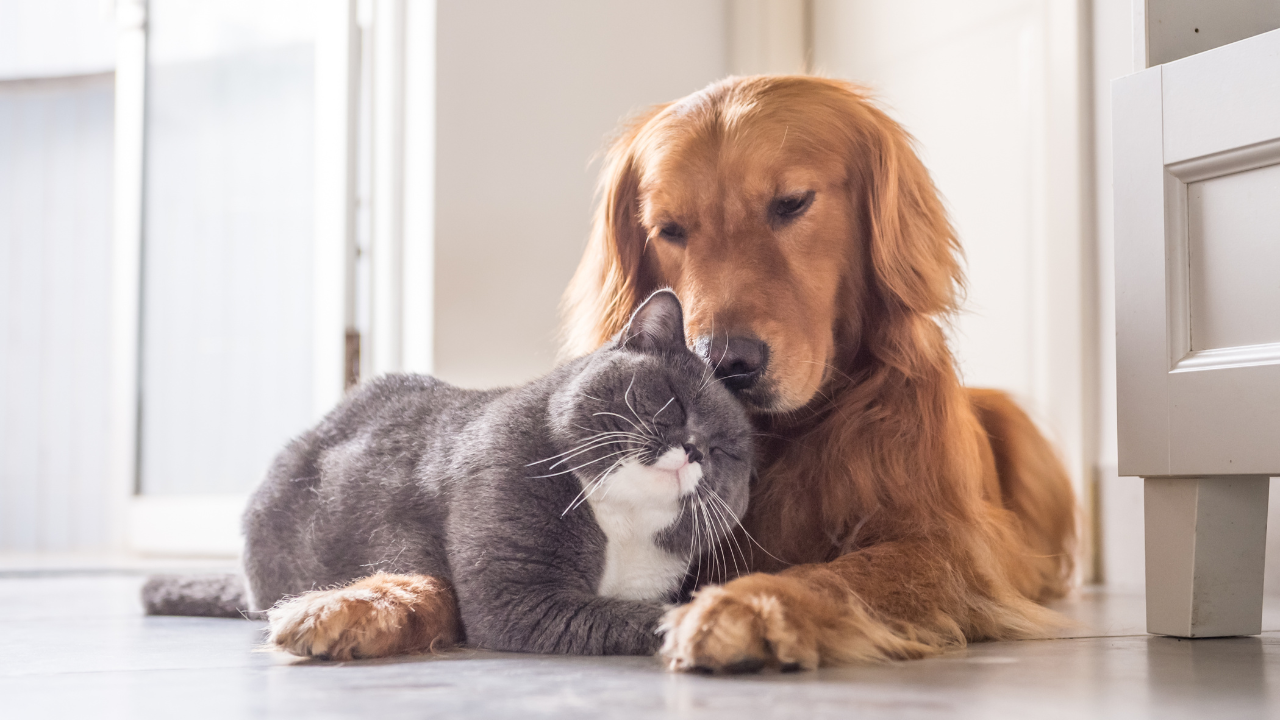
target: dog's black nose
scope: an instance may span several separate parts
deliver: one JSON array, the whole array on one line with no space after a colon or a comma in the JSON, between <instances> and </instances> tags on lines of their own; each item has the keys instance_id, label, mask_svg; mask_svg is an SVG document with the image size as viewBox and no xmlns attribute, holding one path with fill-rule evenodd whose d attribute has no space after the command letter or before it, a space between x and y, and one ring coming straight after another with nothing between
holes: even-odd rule
<instances>
[{"instance_id":1,"label":"dog's black nose","mask_svg":"<svg viewBox=\"0 0 1280 720\"><path fill-rule=\"evenodd\" d=\"M768 358L768 345L761 340L747 336L736 336L723 341L704 338L697 343L697 347L714 370L714 375L719 379L731 390L738 391L748 389L755 385L767 368Z\"/></svg>"},{"instance_id":2,"label":"dog's black nose","mask_svg":"<svg viewBox=\"0 0 1280 720\"><path fill-rule=\"evenodd\" d=\"M703 454L695 445L687 443L682 445L689 463L700 463L703 459Z\"/></svg>"}]
</instances>

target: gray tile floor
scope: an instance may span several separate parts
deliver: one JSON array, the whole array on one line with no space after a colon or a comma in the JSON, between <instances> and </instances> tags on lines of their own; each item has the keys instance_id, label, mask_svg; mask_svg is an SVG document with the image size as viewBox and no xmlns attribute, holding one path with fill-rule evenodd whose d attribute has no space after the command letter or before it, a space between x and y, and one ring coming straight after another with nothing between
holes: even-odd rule
<instances>
[{"instance_id":1,"label":"gray tile floor","mask_svg":"<svg viewBox=\"0 0 1280 720\"><path fill-rule=\"evenodd\" d=\"M722 677L665 674L652 658L591 658L527 656L460 650L442 656L344 663L308 662L257 649L263 624L244 620L143 617L137 599L141 574L0 573L0 718L52 718L427 717L746 718L888 717L893 718L1217 718L1280 717L1280 614L1268 613L1262 637L1185 641L1142 635L1142 597L1089 591L1060 607L1082 623L1069 637L1051 640L982 644L923 661L821 670L805 674Z\"/></svg>"}]
</instances>

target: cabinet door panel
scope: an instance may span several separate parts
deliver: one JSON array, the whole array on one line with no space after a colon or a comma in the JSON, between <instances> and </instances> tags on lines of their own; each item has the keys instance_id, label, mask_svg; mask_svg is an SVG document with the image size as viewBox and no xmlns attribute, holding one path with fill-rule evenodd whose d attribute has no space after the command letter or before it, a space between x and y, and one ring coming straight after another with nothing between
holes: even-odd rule
<instances>
[{"instance_id":1,"label":"cabinet door panel","mask_svg":"<svg viewBox=\"0 0 1280 720\"><path fill-rule=\"evenodd\" d=\"M1132 75L1115 84L1118 368L1121 473L1127 475L1280 474L1280 30Z\"/></svg>"},{"instance_id":2,"label":"cabinet door panel","mask_svg":"<svg viewBox=\"0 0 1280 720\"><path fill-rule=\"evenodd\" d=\"M1280 342L1280 164L1276 164L1187 184L1187 223L1191 351L1200 351ZM1261 308L1273 308L1276 312L1256 312Z\"/></svg>"}]
</instances>

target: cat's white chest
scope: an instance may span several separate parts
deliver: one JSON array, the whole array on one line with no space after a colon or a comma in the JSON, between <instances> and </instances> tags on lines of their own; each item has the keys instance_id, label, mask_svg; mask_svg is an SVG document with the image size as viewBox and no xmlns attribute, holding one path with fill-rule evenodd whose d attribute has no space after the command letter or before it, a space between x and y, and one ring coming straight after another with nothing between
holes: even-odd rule
<instances>
[{"instance_id":1,"label":"cat's white chest","mask_svg":"<svg viewBox=\"0 0 1280 720\"><path fill-rule=\"evenodd\" d=\"M634 460L623 464L588 498L597 522L607 538L604 568L597 592L602 596L633 600L664 600L678 588L687 570L687 559L678 557L655 544L657 534L671 526L679 514L682 486L696 485L702 471L696 464L686 467L679 481L672 471L662 469L662 460L656 466L646 466Z\"/></svg>"}]
</instances>

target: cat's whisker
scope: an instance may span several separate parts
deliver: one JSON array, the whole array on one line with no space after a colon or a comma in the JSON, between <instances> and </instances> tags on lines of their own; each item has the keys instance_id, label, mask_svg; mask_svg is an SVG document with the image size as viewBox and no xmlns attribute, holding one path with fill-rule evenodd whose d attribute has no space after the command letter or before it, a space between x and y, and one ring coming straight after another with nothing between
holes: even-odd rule
<instances>
[{"instance_id":1,"label":"cat's whisker","mask_svg":"<svg viewBox=\"0 0 1280 720\"><path fill-rule=\"evenodd\" d=\"M619 459L616 463L598 477L592 484L591 488L578 504L588 501L592 495L601 487L609 485L609 482L615 475L613 471L627 461L635 459L639 457L639 453L634 453ZM605 494L607 495L608 489L606 486Z\"/></svg>"},{"instance_id":2,"label":"cat's whisker","mask_svg":"<svg viewBox=\"0 0 1280 720\"><path fill-rule=\"evenodd\" d=\"M631 403L629 396L635 381L636 375L634 372L631 382L624 393L624 401L633 414L640 423L645 426L646 430L652 433L656 436L656 431L653 429L648 427L640 416L635 408Z\"/></svg>"},{"instance_id":3,"label":"cat's whisker","mask_svg":"<svg viewBox=\"0 0 1280 720\"><path fill-rule=\"evenodd\" d=\"M708 524L712 529L712 535L715 548L716 547L720 562L722 583L728 581L729 548L722 543L724 539L720 533L720 522L713 512L714 507L708 504L704 504L704 512L706 512L708 520Z\"/></svg>"},{"instance_id":4,"label":"cat's whisker","mask_svg":"<svg viewBox=\"0 0 1280 720\"><path fill-rule=\"evenodd\" d=\"M709 385L711 380L716 379L715 374L718 370L726 352L717 360L710 374L710 378L698 389L699 393ZM708 347L708 355L714 348L715 338L714 325L713 320L710 345ZM726 330L726 351L729 338Z\"/></svg>"},{"instance_id":5,"label":"cat's whisker","mask_svg":"<svg viewBox=\"0 0 1280 720\"><path fill-rule=\"evenodd\" d=\"M716 572L720 570L722 565L718 550L718 544L715 539L714 533L707 515L705 506L701 499L702 498L698 498L697 506L706 528L706 536L708 544L708 552L711 563L711 574L710 578L714 583L716 580ZM721 582L723 582L724 573L720 571Z\"/></svg>"},{"instance_id":6,"label":"cat's whisker","mask_svg":"<svg viewBox=\"0 0 1280 720\"><path fill-rule=\"evenodd\" d=\"M583 426L575 423L574 426L588 433L604 434L607 433L625 433L637 436L643 436L642 434L634 431L624 429L616 430L606 430L597 432L595 429Z\"/></svg>"},{"instance_id":7,"label":"cat's whisker","mask_svg":"<svg viewBox=\"0 0 1280 720\"><path fill-rule=\"evenodd\" d=\"M596 449L605 448L611 445L627 443L628 444L635 444L628 441L622 441L610 439L592 445L559 460L547 468L550 470L568 461L577 456Z\"/></svg>"},{"instance_id":8,"label":"cat's whisker","mask_svg":"<svg viewBox=\"0 0 1280 720\"><path fill-rule=\"evenodd\" d=\"M657 416L675 401L675 397L673 395L662 408L653 415L652 419L652 423L656 426L656 420Z\"/></svg>"},{"instance_id":9,"label":"cat's whisker","mask_svg":"<svg viewBox=\"0 0 1280 720\"><path fill-rule=\"evenodd\" d=\"M608 436L622 438L642 444L648 442L653 439L644 434L625 430L617 430L615 431L608 431Z\"/></svg>"},{"instance_id":10,"label":"cat's whisker","mask_svg":"<svg viewBox=\"0 0 1280 720\"><path fill-rule=\"evenodd\" d=\"M630 393L636 377L633 372L632 380L624 393L624 401L640 423L638 426L628 418L614 413L597 413L594 415L605 414L611 414L625 420L642 433L648 434L655 431L647 425L631 405L629 398ZM585 393L584 396L606 405L612 405L614 402L607 401Z\"/></svg>"},{"instance_id":11,"label":"cat's whisker","mask_svg":"<svg viewBox=\"0 0 1280 720\"><path fill-rule=\"evenodd\" d=\"M695 495L694 516L697 522L699 534L699 547L700 565L701 563L701 558L709 558L711 548L708 542L708 535L707 530L704 524L704 519L700 511L702 501L701 498Z\"/></svg>"},{"instance_id":12,"label":"cat's whisker","mask_svg":"<svg viewBox=\"0 0 1280 720\"><path fill-rule=\"evenodd\" d=\"M598 462L614 457L619 453L615 453L610 455L604 456L578 466L554 473L534 476L525 476L528 480L551 478L571 474Z\"/></svg>"},{"instance_id":13,"label":"cat's whisker","mask_svg":"<svg viewBox=\"0 0 1280 720\"><path fill-rule=\"evenodd\" d=\"M699 545L699 526L696 505L698 497L696 489L684 511L688 511L690 526L690 547L689 560L686 566L686 576L692 571L701 574L702 556Z\"/></svg>"},{"instance_id":14,"label":"cat's whisker","mask_svg":"<svg viewBox=\"0 0 1280 720\"><path fill-rule=\"evenodd\" d=\"M541 475L527 476L527 479L537 479L554 477L571 473L606 459L614 457L629 451L623 449L605 455L577 466L553 473Z\"/></svg>"},{"instance_id":15,"label":"cat's whisker","mask_svg":"<svg viewBox=\"0 0 1280 720\"><path fill-rule=\"evenodd\" d=\"M743 533L746 538L768 556L779 563L786 564L785 562L770 552L753 537L742 523L741 520L723 498L713 490L707 490L713 499L719 502L733 517L737 522Z\"/></svg>"},{"instance_id":16,"label":"cat's whisker","mask_svg":"<svg viewBox=\"0 0 1280 720\"><path fill-rule=\"evenodd\" d=\"M584 502L586 502L586 494L589 488L593 488L598 481L598 477L583 487L566 508L561 512L561 518L578 507Z\"/></svg>"},{"instance_id":17,"label":"cat's whisker","mask_svg":"<svg viewBox=\"0 0 1280 720\"><path fill-rule=\"evenodd\" d=\"M715 380L715 371L718 370L718 363L714 366L708 364L707 369L702 382L695 393L699 394Z\"/></svg>"},{"instance_id":18,"label":"cat's whisker","mask_svg":"<svg viewBox=\"0 0 1280 720\"><path fill-rule=\"evenodd\" d=\"M697 556L696 551L696 524L693 523L692 515L690 515L690 545L688 555L688 559L686 563L685 574L687 578L693 568ZM682 508L682 513L686 511L687 507Z\"/></svg>"},{"instance_id":19,"label":"cat's whisker","mask_svg":"<svg viewBox=\"0 0 1280 720\"><path fill-rule=\"evenodd\" d=\"M727 578L731 580L744 575L744 568L748 567L746 557L737 541L732 529L721 515L721 524L725 529L725 534L721 541L727 555L734 567L733 577ZM708 505L711 510L716 511L715 505ZM742 564L738 564L740 559Z\"/></svg>"},{"instance_id":20,"label":"cat's whisker","mask_svg":"<svg viewBox=\"0 0 1280 720\"><path fill-rule=\"evenodd\" d=\"M707 535L699 509L701 499L695 496L695 500L693 518L694 518L699 540L698 557L698 564L699 574L703 575L703 566L704 560L710 562L710 546L706 539ZM711 579L712 575L706 575L707 579Z\"/></svg>"},{"instance_id":21,"label":"cat's whisker","mask_svg":"<svg viewBox=\"0 0 1280 720\"><path fill-rule=\"evenodd\" d=\"M707 578L712 582L716 582L716 573L719 566L716 540L705 511L705 504L700 494L696 499L696 506L700 520L704 526L703 541L706 545L702 555L709 560L711 568Z\"/></svg>"},{"instance_id":22,"label":"cat's whisker","mask_svg":"<svg viewBox=\"0 0 1280 720\"><path fill-rule=\"evenodd\" d=\"M694 394L700 394L708 385L710 380L714 378L714 370L709 362L709 358L710 352L714 343L715 336L714 323L714 316L711 322L711 343L708 347L708 354L705 373L701 384Z\"/></svg>"},{"instance_id":23,"label":"cat's whisker","mask_svg":"<svg viewBox=\"0 0 1280 720\"><path fill-rule=\"evenodd\" d=\"M623 415L617 413L606 411L600 411L592 414L595 416L613 416L622 419L630 424L640 433L647 437L652 436L647 429L635 424L631 419Z\"/></svg>"},{"instance_id":24,"label":"cat's whisker","mask_svg":"<svg viewBox=\"0 0 1280 720\"><path fill-rule=\"evenodd\" d=\"M616 461L584 487L565 510L562 513L561 517L575 509L583 503L588 501L591 496L607 479L613 470L628 460L637 456L636 452L622 456Z\"/></svg>"},{"instance_id":25,"label":"cat's whisker","mask_svg":"<svg viewBox=\"0 0 1280 720\"><path fill-rule=\"evenodd\" d=\"M690 501L688 509L691 527L690 533L691 539L690 568L696 561L697 565L696 572L701 573L702 561L702 557L701 548L699 542L699 529L698 516L696 510L697 497L696 493Z\"/></svg>"},{"instance_id":26,"label":"cat's whisker","mask_svg":"<svg viewBox=\"0 0 1280 720\"><path fill-rule=\"evenodd\" d=\"M571 449L528 464L531 465L541 463L573 452L580 448L604 438L624 436L629 437L642 437L639 434L627 431L600 431L590 435L579 438L579 444Z\"/></svg>"},{"instance_id":27,"label":"cat's whisker","mask_svg":"<svg viewBox=\"0 0 1280 720\"><path fill-rule=\"evenodd\" d=\"M633 442L630 438L615 436L604 438L596 438L585 442L567 451L536 461L526 464L525 467L531 467L535 465L546 463L561 457L561 459L551 466L553 468L568 459L574 456L595 448L602 447L615 443L628 442Z\"/></svg>"},{"instance_id":28,"label":"cat's whisker","mask_svg":"<svg viewBox=\"0 0 1280 720\"><path fill-rule=\"evenodd\" d=\"M614 476L610 476L601 481L602 486L606 485L604 494L601 499L607 498L609 490L611 489L612 485L609 481ZM642 457L643 449L635 453L633 457L643 463L645 461Z\"/></svg>"},{"instance_id":29,"label":"cat's whisker","mask_svg":"<svg viewBox=\"0 0 1280 720\"><path fill-rule=\"evenodd\" d=\"M742 528L740 519L714 490L707 488L708 500L716 501L709 506L713 507L726 525L726 540L731 540L737 553L741 558L748 571L751 567L751 562L747 557L736 537L736 530ZM737 569L735 560L735 571Z\"/></svg>"},{"instance_id":30,"label":"cat's whisker","mask_svg":"<svg viewBox=\"0 0 1280 720\"><path fill-rule=\"evenodd\" d=\"M569 456L563 458L546 468L548 472L565 463L572 461L576 456L584 454L593 450L607 449L612 445L621 444L611 440L612 441L603 442L581 450ZM561 471L556 473L552 473L552 475L564 473Z\"/></svg>"},{"instance_id":31,"label":"cat's whisker","mask_svg":"<svg viewBox=\"0 0 1280 720\"><path fill-rule=\"evenodd\" d=\"M741 528L740 524L730 521L726 516L724 520L728 537L732 542L737 555L742 561L743 566L740 571L735 560L735 571L739 576L751 570L751 562L743 548L737 536L737 531Z\"/></svg>"},{"instance_id":32,"label":"cat's whisker","mask_svg":"<svg viewBox=\"0 0 1280 720\"><path fill-rule=\"evenodd\" d=\"M724 531L724 535L721 541L725 545L725 549L735 568L735 577L742 576L742 570L737 563L740 556L744 564L747 565L747 559L733 532L738 523L731 523L721 507L711 503L708 507L718 518L720 524ZM728 545L731 540L733 545Z\"/></svg>"},{"instance_id":33,"label":"cat's whisker","mask_svg":"<svg viewBox=\"0 0 1280 720\"><path fill-rule=\"evenodd\" d=\"M723 538L719 531L719 524L712 512L712 507L708 504L704 504L704 510L707 514L708 524L711 528L718 554L721 570L721 583L727 582L731 579L728 572L729 559L728 548L723 545Z\"/></svg>"}]
</instances>

